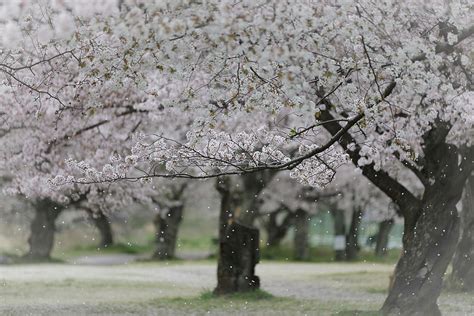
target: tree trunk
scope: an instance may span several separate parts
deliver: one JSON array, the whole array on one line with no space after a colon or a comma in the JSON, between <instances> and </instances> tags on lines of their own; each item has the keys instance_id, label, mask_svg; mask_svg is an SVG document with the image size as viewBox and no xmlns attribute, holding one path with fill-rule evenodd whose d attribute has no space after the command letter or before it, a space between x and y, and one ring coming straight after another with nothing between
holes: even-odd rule
<instances>
[{"instance_id":1,"label":"tree trunk","mask_svg":"<svg viewBox=\"0 0 474 316\"><path fill-rule=\"evenodd\" d=\"M356 208L358 209L354 209L352 216L350 228L348 233L346 237L346 260L352 261L358 259L358 254L360 250L359 239L360 226L362 218L363 212L360 208Z\"/></svg>"},{"instance_id":2,"label":"tree trunk","mask_svg":"<svg viewBox=\"0 0 474 316\"><path fill-rule=\"evenodd\" d=\"M309 213L302 209L297 209L294 219L294 227L295 225L294 234L294 258L297 260L307 260L309 255L309 244L308 240L309 234L309 222L310 218Z\"/></svg>"},{"instance_id":3,"label":"tree trunk","mask_svg":"<svg viewBox=\"0 0 474 316\"><path fill-rule=\"evenodd\" d=\"M465 291L474 291L474 176L471 176L465 187L464 197L462 203L461 222L462 232L460 240L457 246L456 252L452 263L453 269L450 281L451 284L454 288Z\"/></svg>"},{"instance_id":4,"label":"tree trunk","mask_svg":"<svg viewBox=\"0 0 474 316\"><path fill-rule=\"evenodd\" d=\"M232 222L226 227L225 238L220 240L220 254L218 264L218 284L213 293L220 295L241 292L251 291L259 288L260 284L258 276L255 275L255 267L259 260L259 233L258 229L253 228L240 224L236 222Z\"/></svg>"},{"instance_id":5,"label":"tree trunk","mask_svg":"<svg viewBox=\"0 0 474 316\"><path fill-rule=\"evenodd\" d=\"M381 310L384 314L397 315L441 315L436 302L442 287L443 276L452 258L459 235L459 219L455 205L458 199L454 198L446 200L447 195L435 191L425 193L419 217L415 219L405 218L405 227L403 239L403 246L404 250L394 272L393 284L389 291L389 294ZM417 210L413 210L414 215Z\"/></svg>"},{"instance_id":6,"label":"tree trunk","mask_svg":"<svg viewBox=\"0 0 474 316\"><path fill-rule=\"evenodd\" d=\"M108 217L101 211L97 211L95 212L89 209L85 209L93 223L98 230L100 235L100 239L99 248L106 248L113 245L113 234L110 221Z\"/></svg>"},{"instance_id":7,"label":"tree trunk","mask_svg":"<svg viewBox=\"0 0 474 316\"><path fill-rule=\"evenodd\" d=\"M339 209L334 209L331 213L333 217L334 222L334 226L335 242L334 241L335 259L337 261L341 261L345 260L346 235L346 229L344 211Z\"/></svg>"},{"instance_id":8,"label":"tree trunk","mask_svg":"<svg viewBox=\"0 0 474 316\"><path fill-rule=\"evenodd\" d=\"M423 155L413 163L406 161L402 161L418 178L425 188L422 200L384 170L379 170L373 162L360 167L363 174L397 204L405 221L405 225L403 241L404 251L396 267L393 285L381 310L384 314L413 315L440 315L437 303L441 288L443 276L452 257L459 235L459 221L456 205L461 197L465 181L474 168L473 159L474 152L472 147L459 148L447 143L447 137L452 127L451 123L436 118L429 130L423 134ZM354 165L359 166L362 148L349 132L345 132L343 127L328 110L334 106L328 98L323 99L327 109L320 112L319 120L329 122L323 126L333 136L338 138L338 142L347 152ZM385 90L383 94L389 96L396 84L392 82ZM348 150L352 143L356 144L355 148ZM325 93L321 90L317 92L320 97Z\"/></svg>"},{"instance_id":9,"label":"tree trunk","mask_svg":"<svg viewBox=\"0 0 474 316\"><path fill-rule=\"evenodd\" d=\"M175 257L176 246L179 227L182 220L184 205L180 202L176 202L176 205L169 206L166 213L161 212L156 215L154 222L156 229L156 247L153 255L153 259L162 260L168 260Z\"/></svg>"},{"instance_id":10,"label":"tree trunk","mask_svg":"<svg viewBox=\"0 0 474 316\"><path fill-rule=\"evenodd\" d=\"M227 177L217 178L216 187L221 197L221 202L219 218L219 250L217 274L217 286L213 292L217 295L248 291L259 288L259 280L254 271L255 267L259 260L259 235L258 230L236 222L235 213L239 211L242 204L242 193L232 190L231 180Z\"/></svg>"},{"instance_id":11,"label":"tree trunk","mask_svg":"<svg viewBox=\"0 0 474 316\"><path fill-rule=\"evenodd\" d=\"M234 187L232 191L234 202L234 207L233 214L236 220L241 224L251 227L254 225L255 220L259 215L258 211L259 205L257 197L258 195L265 186L267 181L265 178L265 174L260 174L256 173L254 174L245 174L240 177L242 185L239 189Z\"/></svg>"},{"instance_id":12,"label":"tree trunk","mask_svg":"<svg viewBox=\"0 0 474 316\"><path fill-rule=\"evenodd\" d=\"M386 255L387 253L389 239L389 235L392 228L394 224L394 220L392 219L388 219L390 220L385 220L379 223L379 228L378 232L376 236L376 240L375 255L378 257L382 257Z\"/></svg>"},{"instance_id":13,"label":"tree trunk","mask_svg":"<svg viewBox=\"0 0 474 316\"><path fill-rule=\"evenodd\" d=\"M282 240L285 238L289 229L293 223L294 219L294 214L284 208L283 208L269 214L268 216L268 220L265 225L267 233L267 247L276 247L280 245ZM281 224L278 224L278 215L283 211L286 213Z\"/></svg>"},{"instance_id":14,"label":"tree trunk","mask_svg":"<svg viewBox=\"0 0 474 316\"><path fill-rule=\"evenodd\" d=\"M29 250L25 257L29 259L38 260L49 260L54 245L55 225L55 221L63 209L63 207L48 199L43 199L35 202L34 207L35 215L30 227L31 229L29 239L28 237Z\"/></svg>"}]
</instances>

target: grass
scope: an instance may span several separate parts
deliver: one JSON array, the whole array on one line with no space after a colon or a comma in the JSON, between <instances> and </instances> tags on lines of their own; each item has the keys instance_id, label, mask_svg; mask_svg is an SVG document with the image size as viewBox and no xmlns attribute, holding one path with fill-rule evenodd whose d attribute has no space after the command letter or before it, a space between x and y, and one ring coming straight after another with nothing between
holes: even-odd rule
<instances>
[{"instance_id":1,"label":"grass","mask_svg":"<svg viewBox=\"0 0 474 316\"><path fill-rule=\"evenodd\" d=\"M213 293L213 291L205 291L198 297L202 300L217 300L222 299L229 300L227 299L235 300L252 301L256 301L264 299L271 299L275 298L273 295L261 289L256 290L247 292L238 293L227 295L221 295L219 296Z\"/></svg>"},{"instance_id":2,"label":"grass","mask_svg":"<svg viewBox=\"0 0 474 316\"><path fill-rule=\"evenodd\" d=\"M40 258L31 258L27 256L14 254L12 253L5 252L0 255L7 257L7 261L3 264L11 265L20 264L37 264L60 263L64 263L64 260L54 257L38 259Z\"/></svg>"},{"instance_id":3,"label":"grass","mask_svg":"<svg viewBox=\"0 0 474 316\"><path fill-rule=\"evenodd\" d=\"M170 265L166 263L136 263L124 266L112 266L102 267L92 266L58 265L4 266L0 268L0 296L2 300L0 307L0 315L24 315L33 313L37 315L95 315L99 314L116 315L201 315L209 314L216 315L346 315L376 316L385 296L383 292L387 286L389 271L381 272L371 271L373 264L365 264L366 271L356 272L354 265L340 265L340 273L314 274L329 265L314 263L314 268L308 269L310 265L271 263L266 263L260 275L265 290L221 296L214 296L210 290L203 291L203 288L212 288L215 283L215 263L205 262L194 263L182 262L178 265ZM447 316L451 313L465 314L474 303L472 296L467 294L444 293L440 299L440 307ZM287 294L307 293L303 296L283 296L283 291L276 291L287 287L296 291ZM318 284L314 291L307 285ZM275 269L281 269L279 273L275 273ZM273 272L265 273L266 268ZM300 289L294 288L300 283ZM298 266L306 267L298 270Z\"/></svg>"},{"instance_id":4,"label":"grass","mask_svg":"<svg viewBox=\"0 0 474 316\"><path fill-rule=\"evenodd\" d=\"M210 291L205 291L199 296L195 297L183 298L161 299L150 302L152 306L157 309L167 309L171 310L178 315L191 313L196 314L241 315L378 315L371 311L359 312L354 314L349 311L352 309L364 309L368 305L365 303L356 304L358 303L339 302L336 304L320 300L302 300L285 297L276 297L269 293L263 290L255 290L257 291L220 296L216 296ZM341 307L346 309L341 314ZM371 304L369 308L375 308Z\"/></svg>"},{"instance_id":5,"label":"grass","mask_svg":"<svg viewBox=\"0 0 474 316\"><path fill-rule=\"evenodd\" d=\"M144 245L120 242L106 247L100 248L93 245L81 245L77 246L70 250L71 254L74 252L77 253L90 253L94 252L107 253L112 253L135 254L146 253L152 251L152 245Z\"/></svg>"},{"instance_id":6,"label":"grass","mask_svg":"<svg viewBox=\"0 0 474 316\"><path fill-rule=\"evenodd\" d=\"M122 241L106 247L100 248L92 244L79 244L67 249L57 250L53 251L53 257L61 260L65 260L71 258L89 255L110 254L120 254L143 255L144 257L151 256L155 247L154 243L153 236L150 236L146 242L139 243L125 242ZM177 242L177 253L181 252L194 251L206 253L211 253L216 246L212 244L212 239L208 236L202 236L198 238L191 238L187 237L179 238Z\"/></svg>"},{"instance_id":7,"label":"grass","mask_svg":"<svg viewBox=\"0 0 474 316\"><path fill-rule=\"evenodd\" d=\"M339 273L327 274L322 276L318 276L318 281L323 282L329 286L333 286L340 287L342 292L345 289L351 289L358 292L363 292L371 294L386 294L388 290L389 280L389 275L385 272L361 271L362 272L346 273Z\"/></svg>"},{"instance_id":8,"label":"grass","mask_svg":"<svg viewBox=\"0 0 474 316\"><path fill-rule=\"evenodd\" d=\"M294 261L293 250L290 246L283 245L278 247L262 247L261 254L262 259L270 260L289 261ZM363 249L359 254L359 258L354 262L392 263L396 263L400 255L400 249L390 249L385 257L378 257L371 251ZM334 250L328 246L319 246L317 247L311 247L309 251L309 258L304 262L335 262L334 257Z\"/></svg>"}]
</instances>

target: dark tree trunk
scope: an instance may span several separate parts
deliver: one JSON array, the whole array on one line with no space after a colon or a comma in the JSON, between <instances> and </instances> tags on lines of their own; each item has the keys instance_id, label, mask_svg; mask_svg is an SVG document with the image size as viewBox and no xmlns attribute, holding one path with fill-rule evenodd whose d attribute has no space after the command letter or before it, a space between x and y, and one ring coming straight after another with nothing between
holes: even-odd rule
<instances>
[{"instance_id":1,"label":"dark tree trunk","mask_svg":"<svg viewBox=\"0 0 474 316\"><path fill-rule=\"evenodd\" d=\"M218 237L219 243L225 239L226 234L227 226L234 221L234 210L236 202L233 194L232 196L230 179L227 177L222 177L216 179L216 188L220 195L221 199L220 209L219 216L219 226Z\"/></svg>"},{"instance_id":2,"label":"dark tree trunk","mask_svg":"<svg viewBox=\"0 0 474 316\"><path fill-rule=\"evenodd\" d=\"M345 255L346 233L345 220L344 211L336 208L331 213L333 217L334 223L335 245L334 243L335 255L335 261L341 261L345 260Z\"/></svg>"},{"instance_id":3,"label":"dark tree trunk","mask_svg":"<svg viewBox=\"0 0 474 316\"><path fill-rule=\"evenodd\" d=\"M452 127L451 123L437 119L432 123L431 127L423 136L423 156L413 161L401 161L405 166L415 174L424 186L425 190L421 199L385 171L377 169L374 163L361 166L362 174L389 196L398 207L405 220L403 243L404 250L395 270L393 284L381 311L385 314L410 315L440 315L437 303L441 288L444 273L453 255L459 235L459 218L455 207L461 196L465 181L474 168L474 147L459 148L447 143L447 137ZM350 133L345 131L343 126L334 120L336 118L327 110L322 110L318 119L329 122L323 126L333 136L338 138L338 142L347 152L353 164L358 165L361 157L361 147ZM397 85L393 82L383 91L383 98L388 97ZM323 102L328 109L335 107L327 97ZM358 144L351 150L347 150L352 143ZM322 90L317 92L319 97L325 96Z\"/></svg>"},{"instance_id":4,"label":"dark tree trunk","mask_svg":"<svg viewBox=\"0 0 474 316\"><path fill-rule=\"evenodd\" d=\"M237 189L233 186L229 177L219 177L216 182L216 187L221 197L221 202L219 220L219 250L217 276L217 286L213 293L218 294L225 294L246 291L259 288L259 279L254 273L255 266L259 260L259 237L258 230L250 227L241 223L242 220L248 223L253 221L257 204L257 195L264 187L268 180L264 181L258 181L257 175L248 175L243 177L244 187Z\"/></svg>"},{"instance_id":5,"label":"dark tree trunk","mask_svg":"<svg viewBox=\"0 0 474 316\"><path fill-rule=\"evenodd\" d=\"M358 259L358 254L360 250L359 239L360 226L362 218L363 212L359 207L353 211L351 223L348 234L346 236L346 260L352 261Z\"/></svg>"},{"instance_id":6,"label":"dark tree trunk","mask_svg":"<svg viewBox=\"0 0 474 316\"><path fill-rule=\"evenodd\" d=\"M308 240L309 234L309 222L310 218L309 213L302 209L298 209L295 214L294 219L294 258L297 260L307 260L309 255L309 244Z\"/></svg>"},{"instance_id":7,"label":"dark tree trunk","mask_svg":"<svg viewBox=\"0 0 474 316\"><path fill-rule=\"evenodd\" d=\"M378 257L382 257L386 255L387 253L388 246L389 240L389 235L392 228L394 224L394 220L393 219L389 219L383 221L379 223L379 229L376 238L375 255Z\"/></svg>"},{"instance_id":8,"label":"dark tree trunk","mask_svg":"<svg viewBox=\"0 0 474 316\"><path fill-rule=\"evenodd\" d=\"M459 237L460 223L456 206L462 195L464 185L472 167L463 163L471 163L468 159L464 159L458 166L459 154L455 147L438 141L438 138L446 134L449 129L443 130L435 130L425 138L425 161L426 172L430 173L436 181L432 183L425 181L425 189L422 200L418 203L410 204L405 204L405 209L399 204L404 216L405 223L403 241L403 252L394 272L393 284L381 311L388 314L417 315L440 315L437 300L441 291L444 275L448 266L452 259Z\"/></svg>"},{"instance_id":9,"label":"dark tree trunk","mask_svg":"<svg viewBox=\"0 0 474 316\"><path fill-rule=\"evenodd\" d=\"M256 218L260 215L258 211L259 207L258 194L264 189L266 185L276 173L267 171L265 172L246 174L239 177L243 185L238 189L234 187L231 191L234 199L234 206L233 215L236 220L241 224L251 227L253 226Z\"/></svg>"},{"instance_id":10,"label":"dark tree trunk","mask_svg":"<svg viewBox=\"0 0 474 316\"><path fill-rule=\"evenodd\" d=\"M63 209L63 207L48 199L43 199L35 202L34 207L35 215L30 227L31 229L29 239L28 237L29 250L25 257L29 259L38 260L49 260L54 245L55 225L55 221Z\"/></svg>"},{"instance_id":11,"label":"dark tree trunk","mask_svg":"<svg viewBox=\"0 0 474 316\"><path fill-rule=\"evenodd\" d=\"M267 238L267 247L276 247L280 245L282 240L285 238L289 229L292 225L294 221L294 214L284 208L277 211L273 212L268 215L268 220L265 225L268 237ZM278 223L278 215L283 211L286 213L281 223Z\"/></svg>"},{"instance_id":12,"label":"dark tree trunk","mask_svg":"<svg viewBox=\"0 0 474 316\"><path fill-rule=\"evenodd\" d=\"M441 315L436 302L442 287L443 276L452 258L459 235L459 219L455 205L457 200L445 200L443 195L438 192L425 194L419 218L413 221L408 218L405 219L405 227L403 239L403 252L394 272L393 283L382 309L385 314L418 315Z\"/></svg>"},{"instance_id":13,"label":"dark tree trunk","mask_svg":"<svg viewBox=\"0 0 474 316\"><path fill-rule=\"evenodd\" d=\"M101 211L95 211L95 212L90 209L86 209L86 211L93 222L95 226L98 230L100 235L100 239L99 248L106 248L113 245L113 234L110 221L108 217Z\"/></svg>"},{"instance_id":14,"label":"dark tree trunk","mask_svg":"<svg viewBox=\"0 0 474 316\"><path fill-rule=\"evenodd\" d=\"M171 206L170 205L165 215L161 213L156 215L154 222L156 229L156 247L153 255L153 259L162 260L168 260L175 257L176 246L179 227L182 220L183 212L183 204L177 201L176 205Z\"/></svg>"},{"instance_id":15,"label":"dark tree trunk","mask_svg":"<svg viewBox=\"0 0 474 316\"><path fill-rule=\"evenodd\" d=\"M255 267L259 260L259 233L257 229L242 225L236 222L231 222L226 228L225 233L226 237L220 241L220 254L218 264L218 284L213 293L220 295L241 292L251 291L259 288L260 284L258 276L255 275Z\"/></svg>"},{"instance_id":16,"label":"dark tree trunk","mask_svg":"<svg viewBox=\"0 0 474 316\"><path fill-rule=\"evenodd\" d=\"M460 240L457 246L456 252L452 262L453 270L450 280L451 286L457 289L465 291L474 291L474 176L471 176L465 187L464 197L462 202L463 206L461 214L461 224L462 232Z\"/></svg>"}]
</instances>

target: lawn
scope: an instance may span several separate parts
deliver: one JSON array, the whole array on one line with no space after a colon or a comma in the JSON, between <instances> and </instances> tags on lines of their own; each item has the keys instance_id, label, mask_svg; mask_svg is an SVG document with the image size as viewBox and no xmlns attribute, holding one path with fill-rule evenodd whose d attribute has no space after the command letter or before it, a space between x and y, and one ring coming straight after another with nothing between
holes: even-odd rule
<instances>
[{"instance_id":1,"label":"lawn","mask_svg":"<svg viewBox=\"0 0 474 316\"><path fill-rule=\"evenodd\" d=\"M124 265L102 266L62 264L56 263L0 266L0 314L5 315L131 315L135 314L144 315L243 315L374 315L384 300L389 275L394 265L383 263L279 263L265 261L258 265L257 272L262 281L262 291L241 295L215 298L210 291L215 284L215 263L211 261L175 261L166 263L143 262ZM473 313L474 297L457 293L444 293L440 300L441 309L448 315L464 315Z\"/></svg>"}]
</instances>

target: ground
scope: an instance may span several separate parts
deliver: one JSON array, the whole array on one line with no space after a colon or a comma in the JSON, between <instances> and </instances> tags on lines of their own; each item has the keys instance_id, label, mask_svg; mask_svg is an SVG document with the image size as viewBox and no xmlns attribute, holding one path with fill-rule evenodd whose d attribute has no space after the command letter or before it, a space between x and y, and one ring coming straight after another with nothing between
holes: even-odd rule
<instances>
[{"instance_id":1,"label":"ground","mask_svg":"<svg viewBox=\"0 0 474 316\"><path fill-rule=\"evenodd\" d=\"M383 302L393 264L375 263L293 263L264 261L257 266L257 273L261 279L264 292L233 297L214 298L209 292L215 284L216 265L214 261L172 261L167 263L139 262L109 265L113 263L129 262L130 257L78 258L67 263L6 265L0 266L0 315L191 315L335 315L356 315L353 310L364 311L358 315L373 315ZM446 292L439 300L441 308L445 315L474 315L474 299L472 295Z\"/></svg>"}]
</instances>

